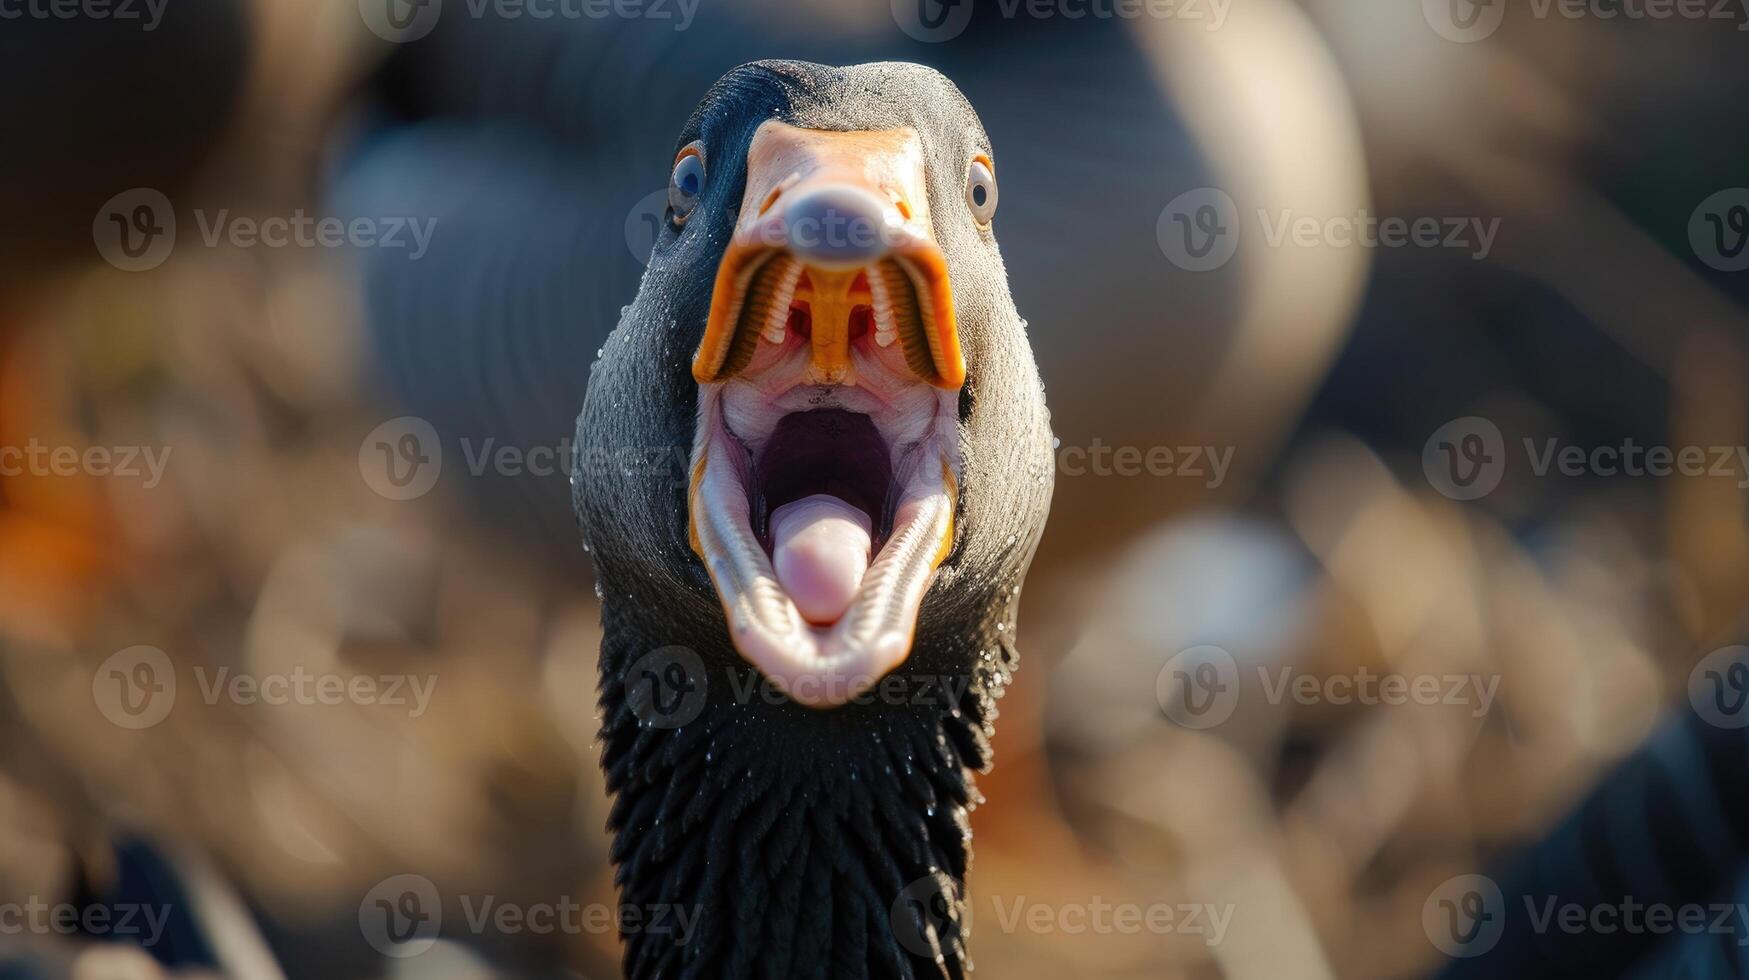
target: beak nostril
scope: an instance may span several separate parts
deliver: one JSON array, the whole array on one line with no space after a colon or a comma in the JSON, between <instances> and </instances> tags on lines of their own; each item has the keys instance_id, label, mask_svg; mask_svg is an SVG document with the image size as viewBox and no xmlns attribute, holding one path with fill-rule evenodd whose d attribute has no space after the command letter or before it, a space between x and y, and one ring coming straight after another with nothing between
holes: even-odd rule
<instances>
[{"instance_id":1,"label":"beak nostril","mask_svg":"<svg viewBox=\"0 0 1749 980\"><path fill-rule=\"evenodd\" d=\"M781 184L771 190L763 200L758 210L757 214L762 217L767 214L782 194L785 188Z\"/></svg>"},{"instance_id":2,"label":"beak nostril","mask_svg":"<svg viewBox=\"0 0 1749 980\"><path fill-rule=\"evenodd\" d=\"M785 192L796 185L801 180L801 174L797 172L792 172L782 180L776 183L763 199L757 212L757 216L762 217L767 214Z\"/></svg>"}]
</instances>

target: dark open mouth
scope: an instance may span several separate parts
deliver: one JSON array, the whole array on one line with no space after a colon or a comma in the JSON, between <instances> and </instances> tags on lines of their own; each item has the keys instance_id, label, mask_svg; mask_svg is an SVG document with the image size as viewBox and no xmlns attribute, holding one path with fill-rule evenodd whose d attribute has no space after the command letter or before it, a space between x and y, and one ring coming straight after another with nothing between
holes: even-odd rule
<instances>
[{"instance_id":1,"label":"dark open mouth","mask_svg":"<svg viewBox=\"0 0 1749 980\"><path fill-rule=\"evenodd\" d=\"M877 553L890 535L897 488L886 443L870 415L835 409L819 409L787 414L778 421L755 465L753 477L755 492L751 513L755 531L770 554L774 546L770 515L790 504L816 496L829 496L860 512L869 521L873 550Z\"/></svg>"}]
</instances>

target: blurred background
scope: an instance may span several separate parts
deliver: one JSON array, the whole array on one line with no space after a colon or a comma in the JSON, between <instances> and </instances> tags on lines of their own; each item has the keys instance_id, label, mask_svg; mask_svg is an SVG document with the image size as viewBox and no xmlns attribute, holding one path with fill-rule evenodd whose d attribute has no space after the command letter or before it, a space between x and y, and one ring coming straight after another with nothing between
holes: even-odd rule
<instances>
[{"instance_id":1,"label":"blurred background","mask_svg":"<svg viewBox=\"0 0 1749 980\"><path fill-rule=\"evenodd\" d=\"M1059 446L1056 500L1022 608L1022 669L1002 705L971 882L978 975L1007 978L1420 977L1519 954L1483 926L1509 916L1526 863L1620 901L1638 854L1674 904L1730 901L1744 846L1740 644L1748 583L1749 295L1749 15L1741 4L1309 0L833 0L800 6L769 0L0 0L0 583L0 977L618 977L612 928L469 928L483 898L519 909L614 902L594 730L598 597L570 515L567 453L590 364L639 284L680 126L712 80L749 59L915 60L948 73L983 116L1002 184L996 232L1047 386ZM1531 941L1554 966L1524 975L1712 975L1680 935L1598 935ZM371 932L362 913L407 876L435 892L445 926L417 955ZM142 953L135 933L86 913L147 895L199 913ZM1729 960L1749 938L1742 922L1698 937ZM1127 930L1114 910L1165 911Z\"/></svg>"}]
</instances>

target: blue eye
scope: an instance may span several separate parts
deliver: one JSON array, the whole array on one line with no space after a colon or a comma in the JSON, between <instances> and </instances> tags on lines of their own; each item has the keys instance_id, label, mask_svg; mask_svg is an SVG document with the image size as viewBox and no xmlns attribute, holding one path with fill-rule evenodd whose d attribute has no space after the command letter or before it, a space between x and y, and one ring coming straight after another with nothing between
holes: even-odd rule
<instances>
[{"instance_id":1,"label":"blue eye","mask_svg":"<svg viewBox=\"0 0 1749 980\"><path fill-rule=\"evenodd\" d=\"M989 161L980 155L972 161L968 171L966 191L966 200L974 218L980 224L988 224L993 217L998 201L997 184Z\"/></svg>"},{"instance_id":2,"label":"blue eye","mask_svg":"<svg viewBox=\"0 0 1749 980\"><path fill-rule=\"evenodd\" d=\"M684 148L677 159L672 172L668 193L670 207L677 223L684 223L696 205L704 189L706 175L702 144L695 142Z\"/></svg>"}]
</instances>

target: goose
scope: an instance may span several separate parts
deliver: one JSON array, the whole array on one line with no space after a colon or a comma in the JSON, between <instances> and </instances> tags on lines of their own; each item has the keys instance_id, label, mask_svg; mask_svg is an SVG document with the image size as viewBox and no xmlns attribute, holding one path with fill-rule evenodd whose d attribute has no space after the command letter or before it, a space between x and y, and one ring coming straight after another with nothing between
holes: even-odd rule
<instances>
[{"instance_id":1,"label":"goose","mask_svg":"<svg viewBox=\"0 0 1749 980\"><path fill-rule=\"evenodd\" d=\"M966 886L975 773L990 766L995 703L1017 667L1016 619L1023 578L1043 528L1053 485L1052 436L1041 383L994 237L997 159L971 105L944 75L916 64L875 63L843 68L765 60L732 69L707 92L676 140L665 221L641 286L592 367L577 430L572 499L602 597L601 738L620 902L627 977L964 977L969 969ZM685 468L628 464L630 460L677 457Z\"/></svg>"}]
</instances>

